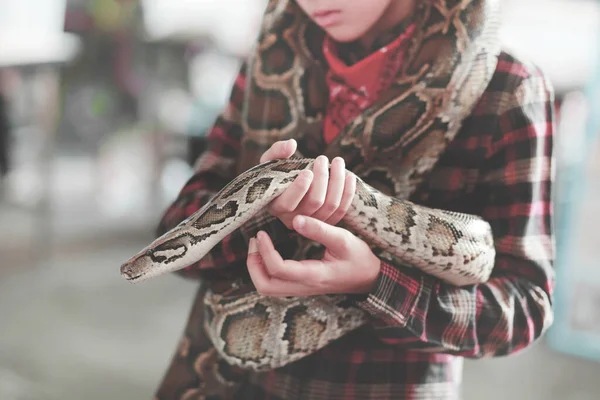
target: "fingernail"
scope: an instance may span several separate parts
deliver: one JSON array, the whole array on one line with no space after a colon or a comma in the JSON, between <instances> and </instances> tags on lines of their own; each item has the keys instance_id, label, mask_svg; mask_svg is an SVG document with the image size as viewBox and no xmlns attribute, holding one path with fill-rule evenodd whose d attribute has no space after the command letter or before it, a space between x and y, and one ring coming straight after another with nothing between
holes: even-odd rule
<instances>
[{"instance_id":1,"label":"fingernail","mask_svg":"<svg viewBox=\"0 0 600 400\"><path fill-rule=\"evenodd\" d=\"M294 139L288 139L285 144L285 147L286 151L292 150L293 146L293 143Z\"/></svg>"},{"instance_id":2,"label":"fingernail","mask_svg":"<svg viewBox=\"0 0 600 400\"><path fill-rule=\"evenodd\" d=\"M260 244L261 238L262 235L266 235L267 234L263 231L259 231L256 236L256 240L258 244L259 242Z\"/></svg>"},{"instance_id":3,"label":"fingernail","mask_svg":"<svg viewBox=\"0 0 600 400\"><path fill-rule=\"evenodd\" d=\"M252 237L249 242L249 249L248 251L250 254L259 252L258 251L258 246L257 248L256 238Z\"/></svg>"}]
</instances>

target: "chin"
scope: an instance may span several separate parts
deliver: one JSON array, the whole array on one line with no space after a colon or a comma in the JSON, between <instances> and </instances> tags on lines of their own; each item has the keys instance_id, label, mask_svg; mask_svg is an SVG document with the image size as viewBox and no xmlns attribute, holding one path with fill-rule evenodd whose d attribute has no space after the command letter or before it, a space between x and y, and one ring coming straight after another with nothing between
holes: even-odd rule
<instances>
[{"instance_id":1,"label":"chin","mask_svg":"<svg viewBox=\"0 0 600 400\"><path fill-rule=\"evenodd\" d=\"M363 31L359 31L355 28L339 27L332 27L325 30L330 37L336 41L342 43L347 43L355 41L362 37L364 33Z\"/></svg>"}]
</instances>

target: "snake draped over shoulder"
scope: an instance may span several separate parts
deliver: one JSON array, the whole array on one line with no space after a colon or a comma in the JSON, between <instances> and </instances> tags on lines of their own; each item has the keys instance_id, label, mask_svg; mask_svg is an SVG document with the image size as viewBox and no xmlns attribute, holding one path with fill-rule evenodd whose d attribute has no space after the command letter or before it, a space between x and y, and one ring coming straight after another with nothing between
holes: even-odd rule
<instances>
[{"instance_id":1,"label":"snake draped over shoulder","mask_svg":"<svg viewBox=\"0 0 600 400\"><path fill-rule=\"evenodd\" d=\"M324 65L317 52L323 32L307 18L293 0L272 0L268 4L256 46L246 63L247 79L242 111L229 111L229 117L243 127L242 148L236 168L238 175L198 211L127 260L121 267L121 274L130 281L137 282L186 267L200 260L226 236L250 221L257 226L271 218L260 211L290 185L301 170L312 168L314 156L324 153L330 159L337 156L344 158L348 171L357 175L357 187L350 210L341 222L343 226L367 242L378 256L396 266L417 268L452 284L460 286L486 282L493 268L495 255L493 237L489 224L477 216L424 207L407 200L425 179L474 107L494 73L498 54L499 0L421 0L414 16L416 28L408 46L402 67L383 96L354 120L328 145L323 142L321 132L327 96L323 91ZM208 289L204 298L205 312L204 328L219 355L232 365L255 370L264 370L280 367L309 355L368 321L365 312L351 305L345 296L324 296L277 298L261 296L251 284L226 295ZM299 142L299 151L294 158L258 164L259 157L272 143L294 137ZM296 258L306 257L306 246L300 245Z\"/></svg>"}]
</instances>

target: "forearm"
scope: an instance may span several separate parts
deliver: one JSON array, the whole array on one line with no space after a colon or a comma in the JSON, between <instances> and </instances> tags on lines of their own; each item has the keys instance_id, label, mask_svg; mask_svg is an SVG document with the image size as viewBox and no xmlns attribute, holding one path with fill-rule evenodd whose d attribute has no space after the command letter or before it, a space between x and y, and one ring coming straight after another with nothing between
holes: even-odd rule
<instances>
[{"instance_id":1,"label":"forearm","mask_svg":"<svg viewBox=\"0 0 600 400\"><path fill-rule=\"evenodd\" d=\"M414 349L427 350L475 358L510 354L526 347L542 335L552 323L553 319L551 296L553 277L551 266L547 262L539 271L546 271L534 277L521 278L516 274L506 274L492 277L487 283L464 287L452 286L414 269L400 272L394 267L384 264L375 290L359 303L374 319L380 338L386 343ZM498 264L510 263L509 259L501 259Z\"/></svg>"}]
</instances>

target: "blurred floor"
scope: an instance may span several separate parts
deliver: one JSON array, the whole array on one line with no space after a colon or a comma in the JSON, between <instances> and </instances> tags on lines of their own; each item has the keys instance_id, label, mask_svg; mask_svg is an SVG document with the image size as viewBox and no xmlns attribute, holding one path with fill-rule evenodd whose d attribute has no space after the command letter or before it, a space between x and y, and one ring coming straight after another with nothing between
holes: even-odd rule
<instances>
[{"instance_id":1,"label":"blurred floor","mask_svg":"<svg viewBox=\"0 0 600 400\"><path fill-rule=\"evenodd\" d=\"M0 400L122 400L149 399L167 366L184 324L195 290L195 284L173 276L166 276L137 285L130 285L118 275L119 264L150 241L159 213L139 214L133 216L107 217L82 197L76 205L65 202L58 204L54 211L55 236L53 253L36 263L30 234L35 231L36 216L6 205L0 207ZM487 399L576 400L598 399L600 391L600 365L555 353L541 343L511 358L466 362L464 378L465 400Z\"/></svg>"},{"instance_id":2,"label":"blurred floor","mask_svg":"<svg viewBox=\"0 0 600 400\"><path fill-rule=\"evenodd\" d=\"M12 262L11 251L2 250L2 271L0 277L0 316L2 316L0 340L0 400L12 400L149 399L155 386L167 364L190 306L194 288L190 283L170 276L140 285L133 286L119 277L118 270L120 263L145 244L150 229L120 229L116 227L110 234L94 235L90 229L76 240L58 242L55 256L34 266ZM10 227L2 223L2 238L11 235ZM93 227L98 221L88 220L89 226Z\"/></svg>"}]
</instances>

